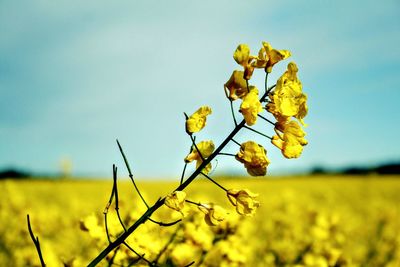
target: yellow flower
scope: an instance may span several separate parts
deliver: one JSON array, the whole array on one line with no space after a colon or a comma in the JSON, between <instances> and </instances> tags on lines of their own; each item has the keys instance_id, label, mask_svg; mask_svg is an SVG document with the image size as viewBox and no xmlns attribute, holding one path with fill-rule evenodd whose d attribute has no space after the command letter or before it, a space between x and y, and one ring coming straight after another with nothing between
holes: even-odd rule
<instances>
[{"instance_id":1,"label":"yellow flower","mask_svg":"<svg viewBox=\"0 0 400 267\"><path fill-rule=\"evenodd\" d=\"M183 243L179 243L174 246L169 256L173 264L173 266L189 266L191 262L195 260L197 261L201 254L201 250L192 244L188 243L189 242L185 242Z\"/></svg>"},{"instance_id":2,"label":"yellow flower","mask_svg":"<svg viewBox=\"0 0 400 267\"><path fill-rule=\"evenodd\" d=\"M81 230L89 232L90 236L93 238L97 239L101 239L105 237L106 236L105 233L104 228L100 226L98 219L94 214L91 214L84 219L80 221L80 228Z\"/></svg>"},{"instance_id":3,"label":"yellow flower","mask_svg":"<svg viewBox=\"0 0 400 267\"><path fill-rule=\"evenodd\" d=\"M220 206L211 203L207 204L201 204L197 207L205 214L205 221L208 225L213 226L219 225L220 222L224 221L225 217L227 213L225 209Z\"/></svg>"},{"instance_id":4,"label":"yellow flower","mask_svg":"<svg viewBox=\"0 0 400 267\"><path fill-rule=\"evenodd\" d=\"M266 155L266 150L260 145L252 141L249 141L242 144L240 150L237 154L235 158L242 163L244 163L245 168L246 168L248 173L253 176L264 176L266 173L266 169L270 162L269 161Z\"/></svg>"},{"instance_id":5,"label":"yellow flower","mask_svg":"<svg viewBox=\"0 0 400 267\"><path fill-rule=\"evenodd\" d=\"M303 146L308 144L307 140L304 138L305 134L300 125L295 121L290 121L285 123L277 123L275 129L278 135L274 135L272 140L272 144L273 144L281 150L284 157L289 158L298 158L301 154L303 150ZM279 133L282 132L283 136Z\"/></svg>"},{"instance_id":6,"label":"yellow flower","mask_svg":"<svg viewBox=\"0 0 400 267\"><path fill-rule=\"evenodd\" d=\"M254 86L250 86L250 92L246 94L240 107L240 110L243 115L246 122L246 124L250 126L255 124L257 120L258 113L260 113L263 109L258 97L258 89Z\"/></svg>"},{"instance_id":7,"label":"yellow flower","mask_svg":"<svg viewBox=\"0 0 400 267\"><path fill-rule=\"evenodd\" d=\"M244 72L242 71L234 70L229 80L224 84L224 88L227 96L231 101L233 101L239 98L243 98L248 92L246 81L243 77L244 76Z\"/></svg>"},{"instance_id":8,"label":"yellow flower","mask_svg":"<svg viewBox=\"0 0 400 267\"><path fill-rule=\"evenodd\" d=\"M184 160L188 163L193 161L196 160L196 168L199 168L203 161L202 156L205 160L207 158L214 152L215 148L213 141L210 140L206 141L202 141L196 145L199 150L199 152L194 145L192 148L192 151L186 156ZM211 164L212 163L208 164L207 165L202 171L206 174L211 170Z\"/></svg>"},{"instance_id":9,"label":"yellow flower","mask_svg":"<svg viewBox=\"0 0 400 267\"><path fill-rule=\"evenodd\" d=\"M250 48L245 44L240 44L235 51L233 56L236 62L244 67L244 74L243 78L246 80L250 79L252 75L254 70L254 66L253 65L256 58L256 57L250 55Z\"/></svg>"},{"instance_id":10,"label":"yellow flower","mask_svg":"<svg viewBox=\"0 0 400 267\"><path fill-rule=\"evenodd\" d=\"M167 195L164 201L164 204L168 207L177 211L181 212L184 207L186 195L186 193L182 191L174 191L174 192Z\"/></svg>"},{"instance_id":11,"label":"yellow flower","mask_svg":"<svg viewBox=\"0 0 400 267\"><path fill-rule=\"evenodd\" d=\"M266 72L270 73L272 71L272 67L277 63L280 61L285 59L291 56L291 53L287 50L279 50L273 49L269 43L265 42L263 42L263 48L261 49L264 49L266 56L268 58L268 62L267 60L265 67Z\"/></svg>"},{"instance_id":12,"label":"yellow flower","mask_svg":"<svg viewBox=\"0 0 400 267\"><path fill-rule=\"evenodd\" d=\"M278 79L277 83L276 88L273 93L269 95L271 102L267 104L267 110L273 114L278 121L278 122L282 123L289 120L290 117L294 117L298 119L304 125L303 119L307 114L308 110L307 103L307 97L302 91L302 85L300 81L297 76L298 69L296 64L292 62L288 64L287 71Z\"/></svg>"},{"instance_id":13,"label":"yellow flower","mask_svg":"<svg viewBox=\"0 0 400 267\"><path fill-rule=\"evenodd\" d=\"M227 195L229 200L232 204L232 205L236 206L236 210L240 215L244 215L249 216L253 215L260 204L255 198L259 196L258 195L253 193L249 190L248 189L240 190L235 189L231 189L227 191Z\"/></svg>"},{"instance_id":14,"label":"yellow flower","mask_svg":"<svg viewBox=\"0 0 400 267\"><path fill-rule=\"evenodd\" d=\"M186 120L186 132L189 134L193 133L198 132L205 127L206 123L206 118L210 113L211 115L212 111L210 107L206 106L202 106L193 114Z\"/></svg>"}]
</instances>

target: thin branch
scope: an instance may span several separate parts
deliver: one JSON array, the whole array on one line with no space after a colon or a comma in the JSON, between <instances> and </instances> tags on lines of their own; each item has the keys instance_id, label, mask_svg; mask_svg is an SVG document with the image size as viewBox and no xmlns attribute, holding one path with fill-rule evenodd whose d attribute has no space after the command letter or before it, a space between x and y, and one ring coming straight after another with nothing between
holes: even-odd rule
<instances>
[{"instance_id":1,"label":"thin branch","mask_svg":"<svg viewBox=\"0 0 400 267\"><path fill-rule=\"evenodd\" d=\"M155 265L144 257L146 255L144 254L141 255L137 252L124 241L122 244L123 244L131 251L135 254L141 259L142 259L146 262L147 262L149 266L155 267L158 265Z\"/></svg>"},{"instance_id":2,"label":"thin branch","mask_svg":"<svg viewBox=\"0 0 400 267\"><path fill-rule=\"evenodd\" d=\"M133 233L141 224L145 223L152 214L162 206L164 205L165 197L164 198L157 200L154 205L147 209L140 218L131 225L127 230L127 231L122 233L115 241L111 243L106 247L89 263L88 267L92 267L95 266L110 253L110 252L121 244L123 244L125 239ZM202 162L200 166L181 184L173 191L182 191L200 174L202 169L214 159L223 149L245 125L245 121L243 119L231 132L224 140L206 160ZM267 96L267 92L259 99L261 103ZM270 87L271 91L275 86Z\"/></svg>"},{"instance_id":3,"label":"thin branch","mask_svg":"<svg viewBox=\"0 0 400 267\"><path fill-rule=\"evenodd\" d=\"M271 140L272 140L272 137L271 137L260 132L254 129L247 126L244 126L244 128L245 128L256 133L265 137Z\"/></svg>"},{"instance_id":4,"label":"thin branch","mask_svg":"<svg viewBox=\"0 0 400 267\"><path fill-rule=\"evenodd\" d=\"M107 238L110 244L112 242L109 234L108 223L107 217L109 208L111 206L112 202L115 192L115 182L113 182L113 185L110 197L103 212L104 216L105 231L106 231ZM115 168L115 164L113 164L113 178L114 176Z\"/></svg>"},{"instance_id":5,"label":"thin branch","mask_svg":"<svg viewBox=\"0 0 400 267\"><path fill-rule=\"evenodd\" d=\"M239 146L241 146L241 144L234 139L233 138L230 140Z\"/></svg>"},{"instance_id":6,"label":"thin branch","mask_svg":"<svg viewBox=\"0 0 400 267\"><path fill-rule=\"evenodd\" d=\"M180 222L181 221L183 220L181 219L179 219L173 222L169 223L160 222L153 219L149 217L148 220L154 223L159 225L160 226L167 227L172 226Z\"/></svg>"},{"instance_id":7,"label":"thin branch","mask_svg":"<svg viewBox=\"0 0 400 267\"><path fill-rule=\"evenodd\" d=\"M258 113L258 117L260 117L262 119L275 126L275 123L270 120L267 118L259 114Z\"/></svg>"},{"instance_id":8,"label":"thin branch","mask_svg":"<svg viewBox=\"0 0 400 267\"><path fill-rule=\"evenodd\" d=\"M265 93L268 94L269 93L268 90L267 82L268 80L268 72L266 72L264 85L265 87Z\"/></svg>"},{"instance_id":9,"label":"thin branch","mask_svg":"<svg viewBox=\"0 0 400 267\"><path fill-rule=\"evenodd\" d=\"M267 97L272 90L276 87L276 83L275 85L273 85L267 89L267 90L263 96L260 100L260 102L265 102Z\"/></svg>"},{"instance_id":10,"label":"thin branch","mask_svg":"<svg viewBox=\"0 0 400 267\"><path fill-rule=\"evenodd\" d=\"M182 173L180 181L180 186L183 182L183 178L184 180L185 173L187 166L188 162L185 162L185 163ZM191 153L192 149L192 148L191 146L189 153ZM196 138L197 137L194 137L194 142ZM186 117L187 117L186 113L184 113Z\"/></svg>"},{"instance_id":11,"label":"thin branch","mask_svg":"<svg viewBox=\"0 0 400 267\"><path fill-rule=\"evenodd\" d=\"M197 206L201 206L203 205L199 202L195 202L187 199L185 199L185 202L187 202L191 204L193 204Z\"/></svg>"},{"instance_id":12,"label":"thin branch","mask_svg":"<svg viewBox=\"0 0 400 267\"><path fill-rule=\"evenodd\" d=\"M105 228L107 238L110 244L111 243L112 243L109 233L108 226L107 214L109 213L105 212L104 214L104 218Z\"/></svg>"},{"instance_id":13,"label":"thin branch","mask_svg":"<svg viewBox=\"0 0 400 267\"><path fill-rule=\"evenodd\" d=\"M180 186L183 182L183 181L186 169L188 163L186 162L185 162L181 177L180 182Z\"/></svg>"},{"instance_id":14,"label":"thin branch","mask_svg":"<svg viewBox=\"0 0 400 267\"><path fill-rule=\"evenodd\" d=\"M162 255L167 249L169 245L173 242L178 232L182 227L182 225L181 225L179 226L178 226L174 233L173 233L168 241L165 245L160 251L157 256L153 261L153 262L157 264L158 261Z\"/></svg>"},{"instance_id":15,"label":"thin branch","mask_svg":"<svg viewBox=\"0 0 400 267\"><path fill-rule=\"evenodd\" d=\"M219 153L219 155L231 156L235 157L236 155L235 154L227 153L221 153L223 152Z\"/></svg>"},{"instance_id":16,"label":"thin branch","mask_svg":"<svg viewBox=\"0 0 400 267\"><path fill-rule=\"evenodd\" d=\"M213 179L204 173L202 171L201 174L207 178L209 180L222 189L226 192L229 191Z\"/></svg>"},{"instance_id":17,"label":"thin branch","mask_svg":"<svg viewBox=\"0 0 400 267\"><path fill-rule=\"evenodd\" d=\"M137 186L133 178L133 176L127 159L120 144L118 140L116 140L120 151L123 158L129 174L129 176L138 194L143 202L146 206L148 209L149 207L149 206L141 194L140 191Z\"/></svg>"},{"instance_id":18,"label":"thin branch","mask_svg":"<svg viewBox=\"0 0 400 267\"><path fill-rule=\"evenodd\" d=\"M45 267L46 265L43 258L40 246L39 238L34 236L34 234L31 227L30 219L29 214L27 214L27 218L28 230L31 238L35 246L38 253L38 254L41 264L42 267Z\"/></svg>"},{"instance_id":19,"label":"thin branch","mask_svg":"<svg viewBox=\"0 0 400 267\"><path fill-rule=\"evenodd\" d=\"M119 211L119 203L118 192L117 175L117 168L114 164L113 166L113 182L114 186L113 186L115 194L115 208L117 215L118 218L120 223L124 230L125 232L126 230L126 228L121 218Z\"/></svg>"},{"instance_id":20,"label":"thin branch","mask_svg":"<svg viewBox=\"0 0 400 267\"><path fill-rule=\"evenodd\" d=\"M231 112L235 126L237 126L237 122L234 111L233 105L233 101L230 99L229 98L230 104L230 106Z\"/></svg>"},{"instance_id":21,"label":"thin branch","mask_svg":"<svg viewBox=\"0 0 400 267\"><path fill-rule=\"evenodd\" d=\"M120 248L119 246L118 248L116 248L112 257L109 261L108 264L109 267L113 265L114 263L115 258Z\"/></svg>"},{"instance_id":22,"label":"thin branch","mask_svg":"<svg viewBox=\"0 0 400 267\"><path fill-rule=\"evenodd\" d=\"M190 137L192 141L192 143L200 156L200 157L202 160L203 161L205 160L203 156L197 146L195 142L195 139L191 134Z\"/></svg>"}]
</instances>

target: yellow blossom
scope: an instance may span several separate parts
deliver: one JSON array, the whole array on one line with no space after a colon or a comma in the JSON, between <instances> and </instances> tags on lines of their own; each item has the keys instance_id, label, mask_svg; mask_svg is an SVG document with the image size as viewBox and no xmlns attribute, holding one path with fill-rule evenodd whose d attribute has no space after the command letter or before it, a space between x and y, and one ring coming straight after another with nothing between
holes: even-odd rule
<instances>
[{"instance_id":1,"label":"yellow blossom","mask_svg":"<svg viewBox=\"0 0 400 267\"><path fill-rule=\"evenodd\" d=\"M245 44L240 44L235 51L233 56L236 62L244 67L244 74L243 78L246 80L250 79L253 73L254 69L253 63L256 57L250 55L250 48Z\"/></svg>"},{"instance_id":2,"label":"yellow blossom","mask_svg":"<svg viewBox=\"0 0 400 267\"><path fill-rule=\"evenodd\" d=\"M246 122L246 124L250 126L255 124L257 120L258 115L263 109L258 97L258 89L254 86L250 86L250 92L246 94L240 107L240 110L243 115Z\"/></svg>"},{"instance_id":3,"label":"yellow blossom","mask_svg":"<svg viewBox=\"0 0 400 267\"><path fill-rule=\"evenodd\" d=\"M81 230L89 232L90 236L96 239L101 239L105 237L105 232L103 228L103 227L100 226L98 219L94 214L91 214L84 219L80 221L80 228Z\"/></svg>"},{"instance_id":4,"label":"yellow blossom","mask_svg":"<svg viewBox=\"0 0 400 267\"><path fill-rule=\"evenodd\" d=\"M287 71L278 79L276 87L273 93L269 95L271 102L267 104L267 110L273 114L278 121L278 122L282 123L289 120L290 117L294 117L298 119L304 125L303 119L307 114L308 110L307 103L307 96L302 91L302 85L300 80L298 79L297 74L298 70L297 66L294 62L288 63Z\"/></svg>"},{"instance_id":5,"label":"yellow blossom","mask_svg":"<svg viewBox=\"0 0 400 267\"><path fill-rule=\"evenodd\" d=\"M257 196L258 198L258 194L253 194L250 190L246 189L240 190L235 189L231 189L227 191L227 195L229 200L232 204L232 205L236 206L236 211L241 215L245 215L249 216L253 215L260 204L256 199Z\"/></svg>"},{"instance_id":6,"label":"yellow blossom","mask_svg":"<svg viewBox=\"0 0 400 267\"><path fill-rule=\"evenodd\" d=\"M291 56L291 53L287 50L279 50L273 49L269 43L265 42L263 42L263 48L261 48L265 51L266 57L268 58L268 62L267 60L265 67L266 72L270 73L272 71L272 67L277 63L280 61L285 59Z\"/></svg>"},{"instance_id":7,"label":"yellow blossom","mask_svg":"<svg viewBox=\"0 0 400 267\"><path fill-rule=\"evenodd\" d=\"M220 222L224 221L225 217L227 213L223 207L210 203L208 204L201 204L197 207L205 214L205 221L208 225L213 226L219 225Z\"/></svg>"},{"instance_id":8,"label":"yellow blossom","mask_svg":"<svg viewBox=\"0 0 400 267\"><path fill-rule=\"evenodd\" d=\"M198 168L202 164L203 160L207 158L214 152L215 148L213 141L209 140L207 141L202 141L196 145L198 149L198 151L195 146L192 147L192 151L186 156L184 160L188 163L193 161L196 160L196 168ZM211 169L211 163L210 163L201 171L207 174Z\"/></svg>"},{"instance_id":9,"label":"yellow blossom","mask_svg":"<svg viewBox=\"0 0 400 267\"><path fill-rule=\"evenodd\" d=\"M248 93L248 90L246 80L242 77L244 76L244 72L242 71L234 70L229 80L224 84L224 88L227 96L231 101L233 101L237 99L242 98Z\"/></svg>"},{"instance_id":10,"label":"yellow blossom","mask_svg":"<svg viewBox=\"0 0 400 267\"><path fill-rule=\"evenodd\" d=\"M264 176L266 173L266 169L270 162L269 161L266 155L266 150L260 145L252 141L248 141L240 145L241 147L235 158L242 163L243 163L249 174L253 176Z\"/></svg>"},{"instance_id":11,"label":"yellow blossom","mask_svg":"<svg viewBox=\"0 0 400 267\"><path fill-rule=\"evenodd\" d=\"M182 191L174 191L174 192L166 196L164 203L166 206L177 211L181 212L184 207L186 195L186 193Z\"/></svg>"},{"instance_id":12,"label":"yellow blossom","mask_svg":"<svg viewBox=\"0 0 400 267\"><path fill-rule=\"evenodd\" d=\"M193 114L186 120L186 132L189 134L193 133L198 132L204 128L206 124L206 117L212 113L212 111L210 107L206 106L202 106Z\"/></svg>"},{"instance_id":13,"label":"yellow blossom","mask_svg":"<svg viewBox=\"0 0 400 267\"><path fill-rule=\"evenodd\" d=\"M170 257L174 266L189 266L192 261L197 261L201 254L201 250L192 244L186 242L184 243L179 243L175 245L170 253Z\"/></svg>"},{"instance_id":14,"label":"yellow blossom","mask_svg":"<svg viewBox=\"0 0 400 267\"><path fill-rule=\"evenodd\" d=\"M275 129L278 135L274 135L272 140L272 144L281 149L283 156L287 158L298 158L301 154L303 150L303 146L308 144L307 140L304 138L305 134L300 125L295 121L290 121L286 123L277 123ZM282 132L283 136L279 133Z\"/></svg>"}]
</instances>

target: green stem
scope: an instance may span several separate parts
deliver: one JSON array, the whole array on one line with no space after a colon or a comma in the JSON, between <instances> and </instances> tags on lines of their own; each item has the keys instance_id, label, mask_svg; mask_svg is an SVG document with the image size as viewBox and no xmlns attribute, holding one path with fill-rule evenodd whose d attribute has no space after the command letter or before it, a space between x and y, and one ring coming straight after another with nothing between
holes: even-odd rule
<instances>
[{"instance_id":1,"label":"green stem","mask_svg":"<svg viewBox=\"0 0 400 267\"><path fill-rule=\"evenodd\" d=\"M230 103L230 105L231 111L235 126L237 126L237 122L234 111L233 105L233 101L229 99Z\"/></svg>"},{"instance_id":2,"label":"green stem","mask_svg":"<svg viewBox=\"0 0 400 267\"><path fill-rule=\"evenodd\" d=\"M275 126L275 123L270 120L267 118L259 114L258 113L258 117L259 117L266 121Z\"/></svg>"},{"instance_id":3,"label":"green stem","mask_svg":"<svg viewBox=\"0 0 400 267\"><path fill-rule=\"evenodd\" d=\"M131 171L130 166L126 157L120 144L118 140L116 140L120 151L124 160L126 166L129 174L129 176L138 194L143 202L146 206L148 209L149 207L149 206L141 194L140 191L137 186L133 178L133 175Z\"/></svg>"},{"instance_id":4,"label":"green stem","mask_svg":"<svg viewBox=\"0 0 400 267\"><path fill-rule=\"evenodd\" d=\"M265 137L271 140L272 140L272 137L271 137L260 132L247 126L244 126L244 128L245 128L256 133Z\"/></svg>"},{"instance_id":5,"label":"green stem","mask_svg":"<svg viewBox=\"0 0 400 267\"><path fill-rule=\"evenodd\" d=\"M88 267L92 267L97 265L103 259L114 249L122 244L129 235L134 231L142 224L146 222L150 216L164 204L165 197L156 201L153 206L149 207L145 213L123 233L113 242L108 245L100 254L89 263ZM245 125L245 121L243 119L232 131L218 147L214 152L214 153L207 158L202 163L182 184L177 187L174 191L183 191L201 172L201 170L207 166L222 150ZM261 98L261 100L266 98L267 94L265 93Z\"/></svg>"},{"instance_id":6,"label":"green stem","mask_svg":"<svg viewBox=\"0 0 400 267\"><path fill-rule=\"evenodd\" d=\"M34 236L33 229L32 231L30 220L29 214L27 214L27 218L28 230L31 238L36 248L41 264L42 267L45 267L46 265L43 258L40 246L39 238Z\"/></svg>"},{"instance_id":7,"label":"green stem","mask_svg":"<svg viewBox=\"0 0 400 267\"><path fill-rule=\"evenodd\" d=\"M209 180L222 189L226 192L229 191L213 179L204 173L202 172L201 174L207 178Z\"/></svg>"}]
</instances>

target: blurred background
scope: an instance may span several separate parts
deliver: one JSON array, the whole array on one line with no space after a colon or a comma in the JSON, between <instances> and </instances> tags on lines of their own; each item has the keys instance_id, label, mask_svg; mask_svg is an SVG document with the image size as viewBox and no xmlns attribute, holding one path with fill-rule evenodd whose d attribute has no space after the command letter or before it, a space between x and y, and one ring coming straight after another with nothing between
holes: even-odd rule
<instances>
[{"instance_id":1,"label":"blurred background","mask_svg":"<svg viewBox=\"0 0 400 267\"><path fill-rule=\"evenodd\" d=\"M212 139L218 145L231 130L233 125L228 102L223 91L223 86L234 69L241 69L231 57L238 44L246 42L256 54L263 40L270 42L274 48L291 50L292 55L290 59L275 66L269 81L271 86L284 71L288 62L295 61L299 67L299 77L303 84L303 90L308 96L309 115L305 118L308 144L299 160L287 160L264 138L255 137L251 132L244 132L236 138L241 141L256 140L266 147L270 160L269 173L277 175L299 173L333 171L366 172L384 167L397 171L400 160L400 126L398 104L400 97L398 74L400 67L400 2L387 0L379 4L375 1L306 1L217 1L190 2L186 1L78 1L0 1L0 171L6 176L19 175L101 177L111 177L113 163L124 167L115 139L120 141L130 161L135 175L142 178L175 178L180 176L184 158L191 143L184 130L184 111L191 115L200 105L210 105L213 110L206 127L198 136L197 140ZM244 167L232 158L220 158L213 172L226 175L246 175ZM263 88L263 72L259 70L250 83ZM274 129L260 120L257 129L271 135ZM224 152L236 153L237 146L229 146Z\"/></svg>"}]
</instances>

